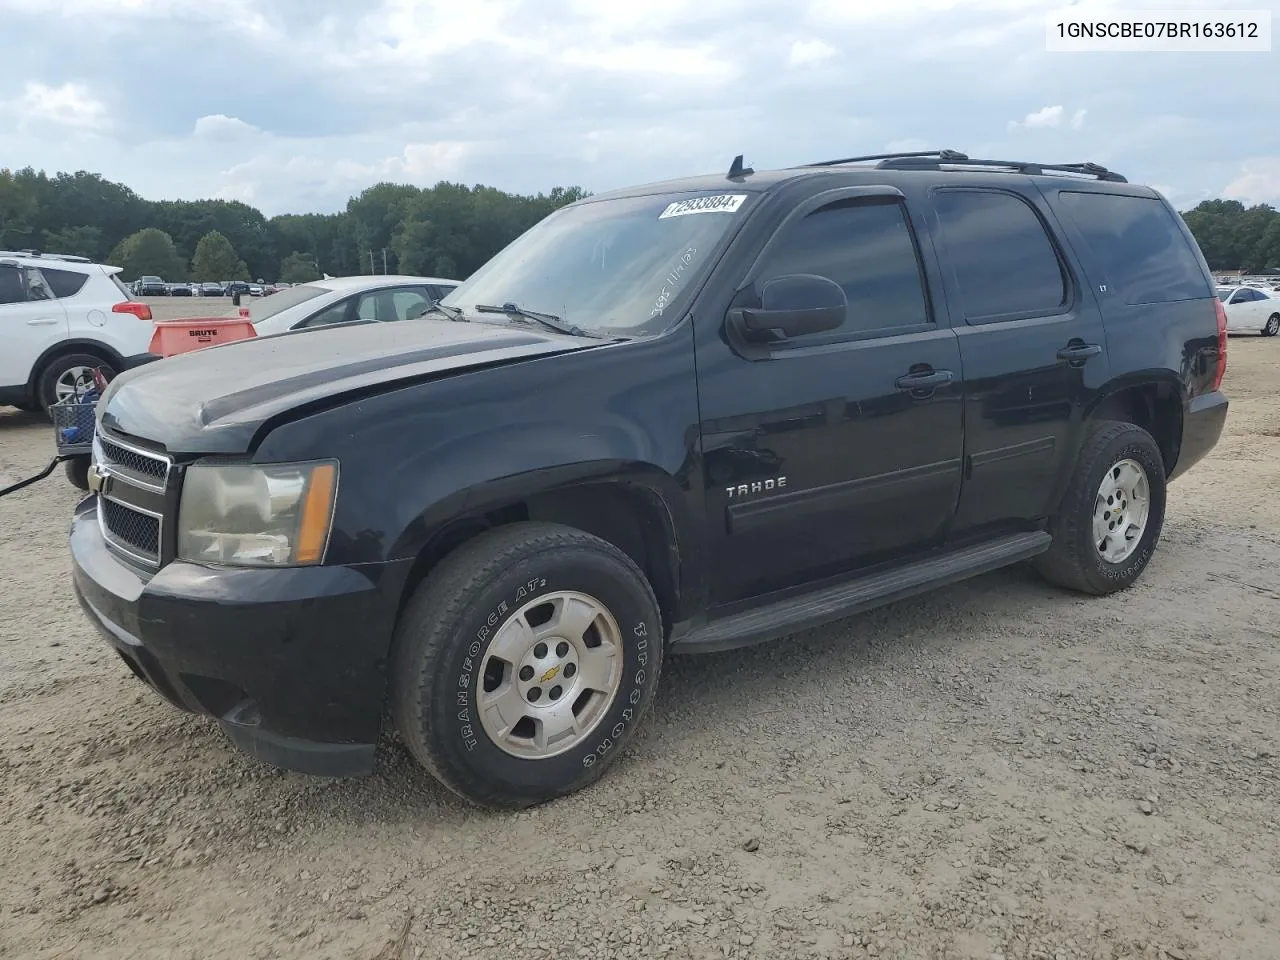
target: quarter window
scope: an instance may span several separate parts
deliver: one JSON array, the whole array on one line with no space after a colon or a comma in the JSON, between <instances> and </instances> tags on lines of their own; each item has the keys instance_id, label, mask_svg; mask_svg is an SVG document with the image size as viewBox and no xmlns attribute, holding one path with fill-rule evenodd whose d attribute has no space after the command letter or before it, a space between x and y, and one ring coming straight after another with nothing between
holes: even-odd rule
<instances>
[{"instance_id":1,"label":"quarter window","mask_svg":"<svg viewBox=\"0 0 1280 960\"><path fill-rule=\"evenodd\" d=\"M67 298L78 294L85 285L88 279L87 274L59 269L43 268L42 273L55 297L60 298Z\"/></svg>"},{"instance_id":2,"label":"quarter window","mask_svg":"<svg viewBox=\"0 0 1280 960\"><path fill-rule=\"evenodd\" d=\"M881 329L922 325L930 321L920 261L902 203L875 203L854 199L827 205L789 226L772 253L758 279L757 288L772 278L797 274L820 275L835 282L843 288L849 305L845 321L839 330L802 338L798 342L838 339Z\"/></svg>"},{"instance_id":3,"label":"quarter window","mask_svg":"<svg viewBox=\"0 0 1280 960\"><path fill-rule=\"evenodd\" d=\"M1067 301L1067 289L1061 262L1039 216L1028 203L1013 194L975 190L942 190L935 194L934 201L942 229L948 259L954 273L966 319L971 322L1047 315L1061 311Z\"/></svg>"},{"instance_id":4,"label":"quarter window","mask_svg":"<svg viewBox=\"0 0 1280 960\"><path fill-rule=\"evenodd\" d=\"M1059 194L1062 207L1083 237L1093 261L1125 302L1133 305L1210 297L1209 278L1170 209L1156 198L1094 192L1064 191Z\"/></svg>"}]
</instances>

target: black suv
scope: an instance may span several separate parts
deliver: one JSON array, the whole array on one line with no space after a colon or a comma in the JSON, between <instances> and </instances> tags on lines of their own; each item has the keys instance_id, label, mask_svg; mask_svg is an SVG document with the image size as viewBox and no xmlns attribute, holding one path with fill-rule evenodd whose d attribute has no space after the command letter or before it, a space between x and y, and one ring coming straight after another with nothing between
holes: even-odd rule
<instances>
[{"instance_id":1,"label":"black suv","mask_svg":"<svg viewBox=\"0 0 1280 960\"><path fill-rule=\"evenodd\" d=\"M1224 426L1225 317L1204 259L1179 216L1158 193L1097 166L983 161L948 152L855 158L766 173L747 168L594 196L561 209L521 236L421 319L265 336L178 356L118 376L101 401L91 496L78 506L70 535L76 596L132 671L177 706L216 717L236 745L273 765L324 775L369 773L381 732L393 727L416 758L456 793L480 804L513 808L557 797L595 780L632 737L652 700L667 653L722 650L769 639L1028 559L1054 584L1102 595L1134 583L1162 533L1167 485L1211 450Z\"/></svg>"}]
</instances>

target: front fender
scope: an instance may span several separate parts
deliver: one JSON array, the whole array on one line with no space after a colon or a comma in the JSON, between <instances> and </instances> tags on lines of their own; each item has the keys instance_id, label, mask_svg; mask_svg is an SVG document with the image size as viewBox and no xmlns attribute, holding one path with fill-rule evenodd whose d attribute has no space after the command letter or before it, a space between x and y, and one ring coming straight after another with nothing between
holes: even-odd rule
<instances>
[{"instance_id":1,"label":"front fender","mask_svg":"<svg viewBox=\"0 0 1280 960\"><path fill-rule=\"evenodd\" d=\"M698 423L696 382L689 345L674 337L541 358L490 370L480 370L368 397L273 428L254 455L261 462L331 457L341 460L338 498L328 556L333 563L378 562L416 556L435 531L452 519L553 489L604 480L641 486L660 499L681 546L698 544L703 490L697 449Z\"/></svg>"}]
</instances>

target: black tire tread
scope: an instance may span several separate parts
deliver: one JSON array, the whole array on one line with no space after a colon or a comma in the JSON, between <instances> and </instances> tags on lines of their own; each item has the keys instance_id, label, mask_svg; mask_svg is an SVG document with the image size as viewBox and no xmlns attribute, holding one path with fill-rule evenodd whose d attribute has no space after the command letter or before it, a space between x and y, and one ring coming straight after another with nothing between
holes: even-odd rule
<instances>
[{"instance_id":1,"label":"black tire tread","mask_svg":"<svg viewBox=\"0 0 1280 960\"><path fill-rule=\"evenodd\" d=\"M88 469L90 462L90 455L81 455L65 461L63 465L66 478L75 487L83 491L89 491L88 476Z\"/></svg>"},{"instance_id":2,"label":"black tire tread","mask_svg":"<svg viewBox=\"0 0 1280 960\"><path fill-rule=\"evenodd\" d=\"M1082 523L1090 523L1095 492L1086 480L1091 474L1091 468L1104 449L1117 439L1128 433L1137 433L1146 438L1158 455L1158 447L1148 432L1130 421L1100 420L1092 427L1080 449L1076 462L1074 476L1050 525L1053 541L1049 549L1032 560L1034 567L1044 579L1060 587L1082 593L1101 596L1107 592L1094 585L1084 566L1085 557L1073 548L1079 539Z\"/></svg>"},{"instance_id":3,"label":"black tire tread","mask_svg":"<svg viewBox=\"0 0 1280 960\"><path fill-rule=\"evenodd\" d=\"M658 610L657 600L645 575L629 556L612 544L584 531L554 523L525 521L499 527L476 537L449 554L416 590L403 611L395 631L390 667L391 717L410 754L439 782L462 799L498 808L517 809L530 804L481 781L465 784L441 763L431 745L430 711L424 707L430 699L429 680L437 673L455 628L471 601L516 563L537 552L590 549L603 552L624 566L642 586L653 609ZM601 775L621 751L617 751L591 768L592 780ZM661 647L659 643L653 669L656 677L660 672ZM649 696L637 716L637 727L653 699ZM421 650L423 669L415 670L414 663Z\"/></svg>"}]
</instances>

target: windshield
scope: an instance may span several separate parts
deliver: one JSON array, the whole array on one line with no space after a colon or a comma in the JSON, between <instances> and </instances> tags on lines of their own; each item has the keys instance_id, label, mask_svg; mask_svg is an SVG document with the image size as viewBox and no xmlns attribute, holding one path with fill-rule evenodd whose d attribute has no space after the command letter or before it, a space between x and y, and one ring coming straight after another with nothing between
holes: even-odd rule
<instances>
[{"instance_id":1,"label":"windshield","mask_svg":"<svg viewBox=\"0 0 1280 960\"><path fill-rule=\"evenodd\" d=\"M517 304L521 309L551 314L588 332L607 331L631 336L659 332L678 318L679 303L690 290L693 278L707 266L711 253L730 227L737 224L749 205L747 194L665 194L582 203L556 211L515 240L441 302L472 315L478 305Z\"/></svg>"},{"instance_id":2,"label":"windshield","mask_svg":"<svg viewBox=\"0 0 1280 960\"><path fill-rule=\"evenodd\" d=\"M256 324L291 307L330 292L329 288L315 285L303 284L274 294L268 299L252 304L249 308L250 321Z\"/></svg>"}]
</instances>

